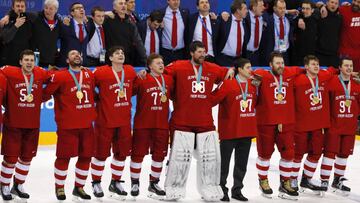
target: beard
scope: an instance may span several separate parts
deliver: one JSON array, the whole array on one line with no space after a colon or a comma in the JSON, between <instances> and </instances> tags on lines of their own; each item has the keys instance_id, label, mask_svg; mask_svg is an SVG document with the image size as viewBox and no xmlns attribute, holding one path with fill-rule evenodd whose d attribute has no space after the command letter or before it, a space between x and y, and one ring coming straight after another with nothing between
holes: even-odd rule
<instances>
[{"instance_id":1,"label":"beard","mask_svg":"<svg viewBox=\"0 0 360 203\"><path fill-rule=\"evenodd\" d=\"M204 62L205 58L206 57L201 57L197 58L193 58L193 61L197 64L202 64Z\"/></svg>"},{"instance_id":2,"label":"beard","mask_svg":"<svg viewBox=\"0 0 360 203\"><path fill-rule=\"evenodd\" d=\"M70 61L69 64L70 65L73 67L77 67L82 65L82 61L81 59L78 63L77 59L76 61Z\"/></svg>"},{"instance_id":3,"label":"beard","mask_svg":"<svg viewBox=\"0 0 360 203\"><path fill-rule=\"evenodd\" d=\"M352 11L355 12L360 12L360 6L352 4Z\"/></svg>"}]
</instances>

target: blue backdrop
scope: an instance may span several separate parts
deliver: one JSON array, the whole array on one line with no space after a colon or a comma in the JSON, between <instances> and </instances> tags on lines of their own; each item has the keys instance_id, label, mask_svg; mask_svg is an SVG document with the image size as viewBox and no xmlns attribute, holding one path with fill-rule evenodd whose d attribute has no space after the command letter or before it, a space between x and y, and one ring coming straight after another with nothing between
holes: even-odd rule
<instances>
[{"instance_id":1,"label":"blue backdrop","mask_svg":"<svg viewBox=\"0 0 360 203\"><path fill-rule=\"evenodd\" d=\"M69 13L68 9L71 4L76 1L84 4L87 14L91 14L90 13L91 8L97 5L101 5L103 7L107 10L112 10L112 0L59 0L60 4L59 11L60 14L65 15ZM136 6L137 12L141 18L145 17L152 10L161 8L166 6L166 0L136 0ZM233 0L209 0L213 11L218 13L225 10L229 10L229 7L232 1ZM44 0L27 0L27 5L28 11L37 11L41 10ZM0 0L0 12L1 16L8 12L11 7L12 0ZM181 0L182 7L188 7L193 13L196 9L195 0ZM316 2L319 0L314 0L312 1ZM346 0L340 0L341 2Z\"/></svg>"}]
</instances>

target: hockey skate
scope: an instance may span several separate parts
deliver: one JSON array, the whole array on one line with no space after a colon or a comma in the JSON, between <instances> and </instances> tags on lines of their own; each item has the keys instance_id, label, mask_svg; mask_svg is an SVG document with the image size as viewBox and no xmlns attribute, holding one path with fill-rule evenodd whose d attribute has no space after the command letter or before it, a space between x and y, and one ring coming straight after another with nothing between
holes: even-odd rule
<instances>
[{"instance_id":1,"label":"hockey skate","mask_svg":"<svg viewBox=\"0 0 360 203\"><path fill-rule=\"evenodd\" d=\"M160 200L164 200L166 198L166 194L164 190L160 188L159 184L158 186L159 180L152 180L154 181L150 181L148 189L148 197L153 199Z\"/></svg>"},{"instance_id":2,"label":"hockey skate","mask_svg":"<svg viewBox=\"0 0 360 203\"><path fill-rule=\"evenodd\" d=\"M324 189L324 191L321 191L320 194L321 197L324 197L327 190L328 190L329 182L328 180L321 180L321 187L325 188Z\"/></svg>"},{"instance_id":3,"label":"hockey skate","mask_svg":"<svg viewBox=\"0 0 360 203\"><path fill-rule=\"evenodd\" d=\"M55 188L55 194L58 201L61 202L65 200L66 200L66 196L64 188Z\"/></svg>"},{"instance_id":4,"label":"hockey skate","mask_svg":"<svg viewBox=\"0 0 360 203\"><path fill-rule=\"evenodd\" d=\"M281 182L279 188L279 192L278 197L283 199L296 200L298 199L298 192L294 190L291 186L291 181L289 180L281 180Z\"/></svg>"},{"instance_id":5,"label":"hockey skate","mask_svg":"<svg viewBox=\"0 0 360 203\"><path fill-rule=\"evenodd\" d=\"M2 197L2 198L4 201L8 201L13 200L13 198L10 191L10 186L8 185L2 185L0 186L0 190Z\"/></svg>"},{"instance_id":6,"label":"hockey skate","mask_svg":"<svg viewBox=\"0 0 360 203\"><path fill-rule=\"evenodd\" d=\"M291 186L295 191L299 191L298 183L298 179L296 177L295 179L291 179Z\"/></svg>"},{"instance_id":7,"label":"hockey skate","mask_svg":"<svg viewBox=\"0 0 360 203\"><path fill-rule=\"evenodd\" d=\"M264 180L259 179L259 188L261 191L263 196L267 198L270 198L271 200L272 196L271 196L273 193L273 191L269 185L268 179L262 179Z\"/></svg>"},{"instance_id":8,"label":"hockey skate","mask_svg":"<svg viewBox=\"0 0 360 203\"><path fill-rule=\"evenodd\" d=\"M327 189L327 187L318 186L312 183L311 181L312 180L308 178L303 176L300 184L300 188L299 192L301 193L305 193L307 189L308 191L309 189L312 193L313 194L318 195L322 197L322 191L326 191Z\"/></svg>"},{"instance_id":9,"label":"hockey skate","mask_svg":"<svg viewBox=\"0 0 360 203\"><path fill-rule=\"evenodd\" d=\"M127 193L122 186L121 183L125 182L123 181L121 181L111 180L111 182L109 186L110 197L118 200L123 201L126 199Z\"/></svg>"},{"instance_id":10,"label":"hockey skate","mask_svg":"<svg viewBox=\"0 0 360 203\"><path fill-rule=\"evenodd\" d=\"M344 196L348 196L351 190L351 188L350 188L346 186L345 186L343 182L348 180L342 176L335 176L331 186L332 190L332 192L333 192L340 195Z\"/></svg>"},{"instance_id":11,"label":"hockey skate","mask_svg":"<svg viewBox=\"0 0 360 203\"><path fill-rule=\"evenodd\" d=\"M14 183L13 187L11 189L10 193L14 195L16 199L18 199L19 202L27 202L27 199L29 199L29 194L24 191L23 184L20 184Z\"/></svg>"},{"instance_id":12,"label":"hockey skate","mask_svg":"<svg viewBox=\"0 0 360 203\"><path fill-rule=\"evenodd\" d=\"M93 181L92 184L93 193L96 198L98 198L99 201L103 196L104 198L104 193L102 188L101 185L101 181Z\"/></svg>"},{"instance_id":13,"label":"hockey skate","mask_svg":"<svg viewBox=\"0 0 360 203\"><path fill-rule=\"evenodd\" d=\"M131 181L131 191L130 193L132 197L136 198L139 194L139 181L138 179L134 179L132 180Z\"/></svg>"},{"instance_id":14,"label":"hockey skate","mask_svg":"<svg viewBox=\"0 0 360 203\"><path fill-rule=\"evenodd\" d=\"M83 188L84 187L74 187L72 194L73 196L73 201L76 202L82 202L84 200L91 200L91 196L86 193Z\"/></svg>"}]
</instances>

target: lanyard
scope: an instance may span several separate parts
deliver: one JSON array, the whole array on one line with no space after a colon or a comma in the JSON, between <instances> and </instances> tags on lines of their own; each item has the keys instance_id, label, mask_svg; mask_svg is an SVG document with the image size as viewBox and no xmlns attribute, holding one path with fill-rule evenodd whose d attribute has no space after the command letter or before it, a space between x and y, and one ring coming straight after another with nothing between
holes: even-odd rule
<instances>
[{"instance_id":1,"label":"lanyard","mask_svg":"<svg viewBox=\"0 0 360 203\"><path fill-rule=\"evenodd\" d=\"M101 48L102 50L104 46L103 44L101 35L100 31L100 27L97 27L96 30L98 37Z\"/></svg>"},{"instance_id":2,"label":"lanyard","mask_svg":"<svg viewBox=\"0 0 360 203\"><path fill-rule=\"evenodd\" d=\"M202 74L202 67L203 69L202 65L200 65L199 70L198 72L196 68L194 64L193 67L196 78L198 85L200 83Z\"/></svg>"},{"instance_id":3,"label":"lanyard","mask_svg":"<svg viewBox=\"0 0 360 203\"><path fill-rule=\"evenodd\" d=\"M32 88L34 79L34 75L32 72L30 78L30 83L27 77L24 73L25 72L21 72L23 73L23 76L25 81L27 93L27 95L30 95L31 93Z\"/></svg>"},{"instance_id":4,"label":"lanyard","mask_svg":"<svg viewBox=\"0 0 360 203\"><path fill-rule=\"evenodd\" d=\"M202 17L199 15L198 17L200 21L202 24L202 25L206 30L209 35L212 36L212 34L209 29L208 29L206 25L203 21ZM203 17L207 18L205 16ZM204 19L206 20L208 19Z\"/></svg>"}]
</instances>

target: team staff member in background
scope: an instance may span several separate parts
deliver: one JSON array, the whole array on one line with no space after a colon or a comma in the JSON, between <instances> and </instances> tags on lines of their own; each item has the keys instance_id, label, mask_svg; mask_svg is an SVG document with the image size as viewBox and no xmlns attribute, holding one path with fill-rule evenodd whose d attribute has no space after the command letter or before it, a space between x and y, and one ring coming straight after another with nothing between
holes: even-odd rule
<instances>
[{"instance_id":1,"label":"team staff member in background","mask_svg":"<svg viewBox=\"0 0 360 203\"><path fill-rule=\"evenodd\" d=\"M127 193L121 185L124 181L121 180L122 175L125 164L126 157L130 155L132 146L131 125L131 99L133 87L133 83L136 77L136 73L134 69L131 65L124 65L125 57L124 48L117 46L113 46L108 52L111 66L107 65L98 67L94 70L95 84L99 91L99 98L96 105L98 116L95 122L96 152L91 163L91 168L93 192L96 197L103 197L104 195L101 185L101 180L105 164L107 157L111 156L110 150L112 147L113 155L111 163L111 182L109 186L109 191L117 196L121 199L125 199Z\"/></svg>"},{"instance_id":2,"label":"team staff member in background","mask_svg":"<svg viewBox=\"0 0 360 203\"><path fill-rule=\"evenodd\" d=\"M42 101L43 89L43 83L47 81L48 76L47 71L39 67L35 67L35 57L33 51L29 50L23 50L20 55L20 60L21 68L13 66L4 66L1 70L2 74L6 77L8 87L6 97L4 104L5 109L3 133L1 151L4 156L1 169L1 192L3 200L7 201L13 199L12 195L16 196L22 199L27 199L31 196L25 192L23 185L28 174L31 162L36 155L39 135L40 121L40 109ZM15 169L14 183L11 189L9 188L14 170ZM30 120L28 116L32 116Z\"/></svg>"},{"instance_id":3,"label":"team staff member in background","mask_svg":"<svg viewBox=\"0 0 360 203\"><path fill-rule=\"evenodd\" d=\"M84 189L91 159L94 153L94 133L92 124L96 117L96 113L94 103L94 77L91 71L82 67L82 58L80 52L76 50L69 50L67 62L70 67L53 73L49 83L44 91L44 100L50 99L51 95L54 95L55 107L55 119L57 126L57 131L56 158L54 166L55 186L55 193L58 200L65 200L66 196L64 188L70 158L77 157L75 173L75 185L72 194L77 198L84 200L88 200L92 197L86 193Z\"/></svg>"},{"instance_id":4,"label":"team staff member in background","mask_svg":"<svg viewBox=\"0 0 360 203\"><path fill-rule=\"evenodd\" d=\"M338 77L334 77L329 81L330 101L330 106L331 126L325 137L324 149L320 176L321 174L322 186L328 188L330 175L334 164L334 178L331 187L336 190L339 190L344 193L348 193L351 189L343 183L348 179L344 178L346 169L348 157L353 154L355 139L355 133L358 125L357 121L359 113L359 100L360 86L354 81L351 75L353 71L353 60L345 57L340 60L340 65L339 67L340 73Z\"/></svg>"},{"instance_id":5,"label":"team staff member in background","mask_svg":"<svg viewBox=\"0 0 360 203\"><path fill-rule=\"evenodd\" d=\"M26 49L30 49L30 43L32 35L32 20L34 20L33 15L30 15L30 13L26 13L26 0L12 0L12 9L9 14L9 23L4 26L2 33L2 40L3 46L1 50L1 65L10 65L19 66L19 57L21 52Z\"/></svg>"},{"instance_id":6,"label":"team staff member in background","mask_svg":"<svg viewBox=\"0 0 360 203\"><path fill-rule=\"evenodd\" d=\"M162 38L162 44L160 52L164 59L165 66L172 62L176 60L180 60L185 59L186 54L185 51L186 46L185 42L187 42L187 35L189 10L187 9L180 8L180 0L167 0L168 6L160 10L164 16L164 26Z\"/></svg>"},{"instance_id":7,"label":"team staff member in background","mask_svg":"<svg viewBox=\"0 0 360 203\"><path fill-rule=\"evenodd\" d=\"M146 62L146 52L135 24L134 24L129 21L129 16L125 14L127 12L125 0L114 0L113 5L115 18L106 18L103 25L105 33L106 43L106 47L107 51L114 46L121 46L124 48L125 60L125 64L129 64L133 65L144 66Z\"/></svg>"},{"instance_id":8,"label":"team staff member in background","mask_svg":"<svg viewBox=\"0 0 360 203\"><path fill-rule=\"evenodd\" d=\"M219 102L218 124L219 128L220 147L221 153L221 173L220 184L224 193L224 197L220 201L230 201L228 194L228 189L226 185L230 161L233 150L235 149L235 158L233 175L234 183L231 190L232 198L242 201L248 201L241 191L244 186L243 182L247 169L247 165L252 138L257 136L257 125L255 109L257 93L257 87L252 84L250 79L252 70L250 61L248 59L240 58L234 62L236 80L225 80L213 94L215 106Z\"/></svg>"},{"instance_id":9,"label":"team staff member in background","mask_svg":"<svg viewBox=\"0 0 360 203\"><path fill-rule=\"evenodd\" d=\"M168 122L169 110L169 99L171 96L173 85L173 81L171 77L163 74L164 68L163 58L157 54L151 54L147 60L149 74L145 80L137 79L134 85L134 92L137 96L137 107L134 120L134 128L131 161L131 169L130 167L132 185L131 196L139 196L139 191L141 166L144 156L149 153L149 148L152 155L151 171L148 190L150 193L150 197L160 199L165 197L165 191L160 188L159 183L164 158L167 154L169 135L169 126Z\"/></svg>"}]
</instances>

